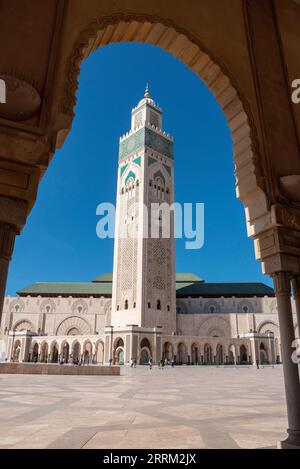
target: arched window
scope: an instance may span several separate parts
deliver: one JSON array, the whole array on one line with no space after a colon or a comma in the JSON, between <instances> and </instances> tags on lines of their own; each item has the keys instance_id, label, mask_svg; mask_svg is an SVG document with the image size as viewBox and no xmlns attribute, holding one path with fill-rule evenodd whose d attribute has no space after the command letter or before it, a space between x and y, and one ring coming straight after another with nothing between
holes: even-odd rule
<instances>
[{"instance_id":1,"label":"arched window","mask_svg":"<svg viewBox=\"0 0 300 469\"><path fill-rule=\"evenodd\" d=\"M157 310L161 310L161 301L159 300L157 300Z\"/></svg>"},{"instance_id":2,"label":"arched window","mask_svg":"<svg viewBox=\"0 0 300 469\"><path fill-rule=\"evenodd\" d=\"M125 306L124 309L127 310L128 308L128 301L126 298L125 302Z\"/></svg>"},{"instance_id":3,"label":"arched window","mask_svg":"<svg viewBox=\"0 0 300 469\"><path fill-rule=\"evenodd\" d=\"M167 311L170 311L170 305L167 305Z\"/></svg>"},{"instance_id":4,"label":"arched window","mask_svg":"<svg viewBox=\"0 0 300 469\"><path fill-rule=\"evenodd\" d=\"M148 302L148 308L151 308L151 304L152 303Z\"/></svg>"},{"instance_id":5,"label":"arched window","mask_svg":"<svg viewBox=\"0 0 300 469\"><path fill-rule=\"evenodd\" d=\"M133 308L136 308L136 302L133 303Z\"/></svg>"},{"instance_id":6,"label":"arched window","mask_svg":"<svg viewBox=\"0 0 300 469\"><path fill-rule=\"evenodd\" d=\"M119 311L119 305L117 305L117 311Z\"/></svg>"}]
</instances>

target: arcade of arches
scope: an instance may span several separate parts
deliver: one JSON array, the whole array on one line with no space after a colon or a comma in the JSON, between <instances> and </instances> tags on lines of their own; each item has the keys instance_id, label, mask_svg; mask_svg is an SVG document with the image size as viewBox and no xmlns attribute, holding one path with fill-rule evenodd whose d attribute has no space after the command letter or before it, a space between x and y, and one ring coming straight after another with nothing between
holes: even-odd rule
<instances>
[{"instance_id":1,"label":"arcade of arches","mask_svg":"<svg viewBox=\"0 0 300 469\"><path fill-rule=\"evenodd\" d=\"M178 2L177 9L173 8L173 0L134 2L123 0L82 1L78 0L28 0L22 9L12 8L12 2L1 1L0 56L0 70L6 81L9 99L0 109L0 306L2 310L9 263L13 253L15 236L21 232L36 198L39 183L56 149L62 146L72 124L80 62L94 50L112 42L130 41L147 42L161 47L180 59L205 82L224 110L233 139L237 195L244 205L249 236L254 238L256 257L262 261L263 272L273 277L277 300L280 336L288 415L288 438L281 444L285 447L300 447L300 390L298 365L291 360L296 329L291 306L291 286L295 297L297 323L300 317L300 115L300 105L291 103L291 84L300 74L299 38L300 6L298 0L228 0L224 3L205 0L190 1L188 10L184 2ZM186 355L220 361L236 357L245 358L249 351L244 343L175 343L169 339L165 349L167 354L176 353L183 361ZM73 336L65 336L60 343L35 344L32 340L32 354L70 356ZM25 334L20 330L13 334L12 354L19 359ZM96 343L88 336L88 343L80 342L80 353L90 359L96 352ZM260 359L266 361L269 353L265 343L257 345ZM118 344L118 359L122 360L122 346ZM126 346L126 331L122 338ZM16 99L22 93L23 99Z\"/></svg>"}]
</instances>

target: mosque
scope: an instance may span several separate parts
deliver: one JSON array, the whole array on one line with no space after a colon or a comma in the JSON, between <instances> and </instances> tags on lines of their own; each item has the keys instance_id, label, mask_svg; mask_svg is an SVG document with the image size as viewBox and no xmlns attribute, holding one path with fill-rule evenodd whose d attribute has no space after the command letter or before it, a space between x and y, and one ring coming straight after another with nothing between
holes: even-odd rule
<instances>
[{"instance_id":1,"label":"mosque","mask_svg":"<svg viewBox=\"0 0 300 469\"><path fill-rule=\"evenodd\" d=\"M151 356L155 364L162 358L189 365L272 364L281 362L281 351L276 300L273 289L261 283L208 283L193 273L175 273L174 230L174 219L170 213L170 236L162 237L162 225L158 227L158 237L154 238L148 234L152 216L137 208L141 204L150 209L152 203L174 203L174 167L173 138L162 130L162 111L151 98L147 87L144 97L131 112L131 130L120 138L113 274L103 274L89 282L71 283L35 283L18 291L16 297L5 297L0 334L0 359L10 361L55 363L63 359L67 364L78 360L83 363L104 364L112 358L114 364L128 364L133 357L140 364L147 364ZM124 236L124 227L143 233L138 237Z\"/></svg>"}]
</instances>

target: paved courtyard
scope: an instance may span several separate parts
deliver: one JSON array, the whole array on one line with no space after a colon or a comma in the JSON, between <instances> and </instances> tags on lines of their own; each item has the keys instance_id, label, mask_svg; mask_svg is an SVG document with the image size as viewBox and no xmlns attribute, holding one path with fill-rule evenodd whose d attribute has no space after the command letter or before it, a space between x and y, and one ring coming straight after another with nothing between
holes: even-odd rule
<instances>
[{"instance_id":1,"label":"paved courtyard","mask_svg":"<svg viewBox=\"0 0 300 469\"><path fill-rule=\"evenodd\" d=\"M66 376L0 375L0 448L270 448L276 446L276 442L284 437L287 425L282 370L281 366L259 369L249 368L186 367L160 370L155 366L151 372L147 367L122 368L121 376Z\"/></svg>"}]
</instances>

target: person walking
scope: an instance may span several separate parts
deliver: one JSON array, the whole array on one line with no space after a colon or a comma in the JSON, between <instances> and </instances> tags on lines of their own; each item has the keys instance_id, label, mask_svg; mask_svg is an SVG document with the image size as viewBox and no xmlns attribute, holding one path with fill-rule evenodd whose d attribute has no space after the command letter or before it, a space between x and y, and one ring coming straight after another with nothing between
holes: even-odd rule
<instances>
[{"instance_id":1,"label":"person walking","mask_svg":"<svg viewBox=\"0 0 300 469\"><path fill-rule=\"evenodd\" d=\"M151 356L149 359L149 369L152 370L152 367L153 361Z\"/></svg>"}]
</instances>

